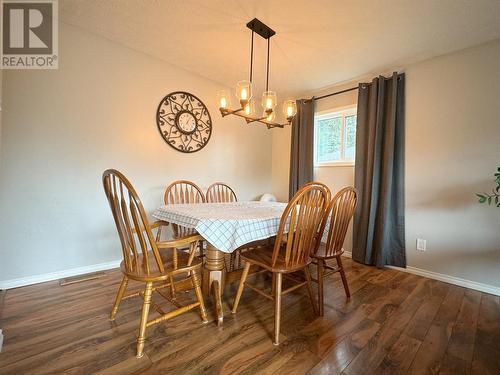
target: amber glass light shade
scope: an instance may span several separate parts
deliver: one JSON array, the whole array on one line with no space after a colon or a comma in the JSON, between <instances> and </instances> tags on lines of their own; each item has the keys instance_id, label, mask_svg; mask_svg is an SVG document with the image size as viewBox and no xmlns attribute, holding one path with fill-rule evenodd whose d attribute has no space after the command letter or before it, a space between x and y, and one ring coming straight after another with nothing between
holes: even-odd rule
<instances>
[{"instance_id":1,"label":"amber glass light shade","mask_svg":"<svg viewBox=\"0 0 500 375\"><path fill-rule=\"evenodd\" d=\"M268 112L267 110L264 110L263 115L264 116L266 121L273 122L275 120L276 116L274 111L269 113Z\"/></svg>"},{"instance_id":2,"label":"amber glass light shade","mask_svg":"<svg viewBox=\"0 0 500 375\"><path fill-rule=\"evenodd\" d=\"M255 113L254 102L253 100L249 100L247 104L246 104L244 108L244 112L246 116L250 116L254 114Z\"/></svg>"},{"instance_id":3,"label":"amber glass light shade","mask_svg":"<svg viewBox=\"0 0 500 375\"><path fill-rule=\"evenodd\" d=\"M219 109L223 110L229 110L231 107L231 96L229 90L221 90L217 92Z\"/></svg>"},{"instance_id":4,"label":"amber glass light shade","mask_svg":"<svg viewBox=\"0 0 500 375\"><path fill-rule=\"evenodd\" d=\"M293 118L297 112L297 108L296 103L294 100L286 100L283 105L283 112L288 122L289 121L290 122Z\"/></svg>"},{"instance_id":5,"label":"amber glass light shade","mask_svg":"<svg viewBox=\"0 0 500 375\"><path fill-rule=\"evenodd\" d=\"M252 97L252 83L248 81L244 80L243 81L239 81L237 84L236 91L236 95L238 98L240 102L242 108L245 108L246 104L249 102Z\"/></svg>"},{"instance_id":6,"label":"amber glass light shade","mask_svg":"<svg viewBox=\"0 0 500 375\"><path fill-rule=\"evenodd\" d=\"M272 91L265 91L262 96L262 106L267 114L272 113L277 104L277 97L276 92Z\"/></svg>"}]
</instances>

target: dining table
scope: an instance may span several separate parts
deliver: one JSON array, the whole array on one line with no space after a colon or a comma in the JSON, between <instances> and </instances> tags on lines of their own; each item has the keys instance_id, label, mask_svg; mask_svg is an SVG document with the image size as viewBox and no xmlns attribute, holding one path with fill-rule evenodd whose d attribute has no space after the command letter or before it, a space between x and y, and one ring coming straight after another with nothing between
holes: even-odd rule
<instances>
[{"instance_id":1,"label":"dining table","mask_svg":"<svg viewBox=\"0 0 500 375\"><path fill-rule=\"evenodd\" d=\"M213 296L217 321L218 325L222 324L224 315L222 307L222 297L226 280L226 274L225 255L232 253L250 244L276 236L280 223L281 217L286 207L286 203L275 202L241 201L242 202L213 203L168 204L157 208L152 215L155 219L193 229L206 240L207 246L205 261L203 267L203 281L202 286L204 293Z\"/></svg>"}]
</instances>

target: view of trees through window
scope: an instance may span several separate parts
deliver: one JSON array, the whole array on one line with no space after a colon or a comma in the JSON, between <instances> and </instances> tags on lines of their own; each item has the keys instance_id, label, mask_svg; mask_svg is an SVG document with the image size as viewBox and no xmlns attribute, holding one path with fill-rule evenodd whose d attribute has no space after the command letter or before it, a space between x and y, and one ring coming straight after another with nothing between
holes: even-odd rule
<instances>
[{"instance_id":1,"label":"view of trees through window","mask_svg":"<svg viewBox=\"0 0 500 375\"><path fill-rule=\"evenodd\" d=\"M315 156L316 164L347 161L354 161L355 155L356 131L356 113L351 109L346 111L318 116L315 120L315 136L316 148Z\"/></svg>"}]
</instances>

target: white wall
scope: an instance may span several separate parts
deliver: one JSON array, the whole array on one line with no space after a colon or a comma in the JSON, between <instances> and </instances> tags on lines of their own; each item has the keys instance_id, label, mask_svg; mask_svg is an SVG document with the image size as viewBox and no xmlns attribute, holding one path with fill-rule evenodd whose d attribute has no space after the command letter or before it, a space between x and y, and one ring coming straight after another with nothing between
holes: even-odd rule
<instances>
[{"instance_id":1,"label":"white wall","mask_svg":"<svg viewBox=\"0 0 500 375\"><path fill-rule=\"evenodd\" d=\"M406 231L408 264L411 266L500 287L500 209L477 204L476 192L490 191L493 186L493 174L500 165L499 131L500 127L500 40L413 65L407 68L406 107ZM419 252L415 250L416 237L427 239L427 252Z\"/></svg>"},{"instance_id":2,"label":"white wall","mask_svg":"<svg viewBox=\"0 0 500 375\"><path fill-rule=\"evenodd\" d=\"M406 78L406 230L408 266L499 287L500 283L500 209L478 205L475 192L489 191L493 185L493 173L500 164L500 147L498 143L498 132L500 128L500 75L498 71L500 64L500 40L411 65L405 68ZM285 139L275 133L273 137L273 190L285 198L288 190L289 139ZM334 167L330 169L317 168L314 176L336 190L340 187L354 184L353 171ZM333 109L356 102L356 97L344 97L340 95L334 100L319 101L317 110ZM416 252L416 237L426 239L428 250L424 252ZM348 84L330 88L326 91L332 92L358 84L357 80ZM345 248L349 249L350 239L346 238ZM364 82L372 80L367 77Z\"/></svg>"},{"instance_id":3,"label":"white wall","mask_svg":"<svg viewBox=\"0 0 500 375\"><path fill-rule=\"evenodd\" d=\"M121 253L117 235L101 183L101 174L107 168L114 167L124 172L136 187L147 210L151 211L161 203L165 185L176 179L191 179L206 188L214 180L226 181L233 187L241 200L247 200L271 190L271 133L264 127L247 127L237 118L221 118L215 105L215 95L220 85L68 25L60 24L60 70L50 71L4 71L3 124L1 143L0 180L0 281L90 265L120 259ZM160 137L155 120L156 107L163 96L175 90L188 91L198 96L209 108L214 123L212 137L205 149L193 154L184 154L174 150Z\"/></svg>"},{"instance_id":4,"label":"white wall","mask_svg":"<svg viewBox=\"0 0 500 375\"><path fill-rule=\"evenodd\" d=\"M2 135L2 112L3 104L2 99L3 81L3 71L4 70L0 69L0 161L1 159L1 147L2 141L1 143Z\"/></svg>"},{"instance_id":5,"label":"white wall","mask_svg":"<svg viewBox=\"0 0 500 375\"><path fill-rule=\"evenodd\" d=\"M3 76L3 71L4 70L0 69L0 159L1 157L1 147L2 129L2 110L1 112L3 105L2 100Z\"/></svg>"}]
</instances>

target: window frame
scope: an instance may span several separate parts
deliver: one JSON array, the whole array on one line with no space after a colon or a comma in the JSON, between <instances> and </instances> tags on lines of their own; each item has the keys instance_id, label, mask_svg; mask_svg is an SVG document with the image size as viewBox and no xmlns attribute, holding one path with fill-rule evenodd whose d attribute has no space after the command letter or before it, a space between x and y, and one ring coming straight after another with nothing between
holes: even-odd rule
<instances>
[{"instance_id":1,"label":"window frame","mask_svg":"<svg viewBox=\"0 0 500 375\"><path fill-rule=\"evenodd\" d=\"M314 167L352 166L355 166L355 158L351 159L345 159L345 117L356 115L357 117L357 106L348 106L344 107L341 107L334 110L326 110L315 113L314 118ZM324 119L335 117L342 117L341 136L341 148L340 152L342 160L334 161L318 161L317 158L318 132L318 121Z\"/></svg>"}]
</instances>

